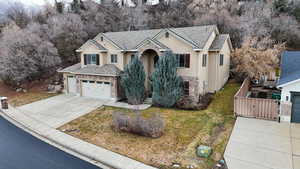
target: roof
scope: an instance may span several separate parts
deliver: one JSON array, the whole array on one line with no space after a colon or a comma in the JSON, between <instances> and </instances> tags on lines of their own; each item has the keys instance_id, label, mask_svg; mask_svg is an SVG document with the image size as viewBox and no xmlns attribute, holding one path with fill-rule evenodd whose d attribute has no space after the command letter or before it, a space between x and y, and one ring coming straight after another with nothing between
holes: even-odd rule
<instances>
[{"instance_id":1,"label":"roof","mask_svg":"<svg viewBox=\"0 0 300 169\"><path fill-rule=\"evenodd\" d=\"M133 31L115 32L101 33L94 39L96 39L100 36L102 36L110 41L120 48L124 50L132 50L136 49L137 46L145 40L148 39L156 40L157 36L162 32L168 31L169 32L184 40L189 43L194 47L192 48L200 49L204 48L205 45L208 39L212 32L217 30L217 27L214 25L209 25L205 26L195 26L191 27L173 28L159 29L145 30Z\"/></svg>"},{"instance_id":2,"label":"roof","mask_svg":"<svg viewBox=\"0 0 300 169\"><path fill-rule=\"evenodd\" d=\"M95 47L99 50L103 51L107 51L108 50L96 41L94 40L89 39L91 40L89 40L80 47L77 51L84 50L82 49L89 45L91 45Z\"/></svg>"},{"instance_id":3,"label":"roof","mask_svg":"<svg viewBox=\"0 0 300 169\"><path fill-rule=\"evenodd\" d=\"M281 57L281 73L280 78L278 82L278 86L286 85L288 83L298 80L300 80L300 51L284 51Z\"/></svg>"},{"instance_id":4,"label":"roof","mask_svg":"<svg viewBox=\"0 0 300 169\"><path fill-rule=\"evenodd\" d=\"M81 63L79 63L74 65L73 65L62 70L58 71L59 72L64 73L81 74L101 75L108 76L118 76L120 75L122 71L116 66L113 64L106 64L102 66L93 65L89 65L84 67L81 67Z\"/></svg>"},{"instance_id":5,"label":"roof","mask_svg":"<svg viewBox=\"0 0 300 169\"><path fill-rule=\"evenodd\" d=\"M209 50L213 51L217 51L221 50L224 45L224 44L229 37L229 35L227 34L219 34L221 35L217 35L211 46Z\"/></svg>"}]
</instances>

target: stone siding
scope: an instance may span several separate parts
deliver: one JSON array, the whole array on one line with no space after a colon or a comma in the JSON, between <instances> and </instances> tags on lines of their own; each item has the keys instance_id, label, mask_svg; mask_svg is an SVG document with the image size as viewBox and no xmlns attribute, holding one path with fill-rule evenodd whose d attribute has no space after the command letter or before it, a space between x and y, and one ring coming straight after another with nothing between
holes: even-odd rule
<instances>
[{"instance_id":1,"label":"stone siding","mask_svg":"<svg viewBox=\"0 0 300 169\"><path fill-rule=\"evenodd\" d=\"M189 95L188 97L195 101L198 101L199 99L199 79L196 77L185 76L181 76L184 82L185 81L189 81Z\"/></svg>"}]
</instances>

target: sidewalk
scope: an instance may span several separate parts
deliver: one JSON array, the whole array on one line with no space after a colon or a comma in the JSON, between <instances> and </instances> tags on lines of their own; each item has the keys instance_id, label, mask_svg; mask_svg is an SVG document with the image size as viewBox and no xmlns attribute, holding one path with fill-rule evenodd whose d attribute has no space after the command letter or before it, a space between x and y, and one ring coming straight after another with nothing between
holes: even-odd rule
<instances>
[{"instance_id":1,"label":"sidewalk","mask_svg":"<svg viewBox=\"0 0 300 169\"><path fill-rule=\"evenodd\" d=\"M38 135L38 137L46 142L50 142L53 145L63 150L79 157L90 162L95 161L100 167L104 169L108 168L125 169L155 169L155 168L144 164L129 158L102 148L73 137L63 133L51 127L40 121L34 119L27 116L21 112L17 108L9 107L9 110L4 110L1 114L2 116L17 126L23 129L23 130L31 132L34 135Z\"/></svg>"}]
</instances>

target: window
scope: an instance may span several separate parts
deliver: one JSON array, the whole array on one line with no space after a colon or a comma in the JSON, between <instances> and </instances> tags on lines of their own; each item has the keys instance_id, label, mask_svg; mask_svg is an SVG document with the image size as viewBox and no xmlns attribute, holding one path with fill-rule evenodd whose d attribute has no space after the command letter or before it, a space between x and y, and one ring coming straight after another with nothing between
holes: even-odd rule
<instances>
[{"instance_id":1,"label":"window","mask_svg":"<svg viewBox=\"0 0 300 169\"><path fill-rule=\"evenodd\" d=\"M289 96L286 96L286 101L289 101Z\"/></svg>"},{"instance_id":2,"label":"window","mask_svg":"<svg viewBox=\"0 0 300 169\"><path fill-rule=\"evenodd\" d=\"M184 81L184 95L188 96L189 94L189 81Z\"/></svg>"},{"instance_id":3,"label":"window","mask_svg":"<svg viewBox=\"0 0 300 169\"><path fill-rule=\"evenodd\" d=\"M103 41L103 36L101 36L100 40Z\"/></svg>"},{"instance_id":4,"label":"window","mask_svg":"<svg viewBox=\"0 0 300 169\"><path fill-rule=\"evenodd\" d=\"M89 81L89 83L95 83L95 81Z\"/></svg>"},{"instance_id":5,"label":"window","mask_svg":"<svg viewBox=\"0 0 300 169\"><path fill-rule=\"evenodd\" d=\"M178 67L183 68L189 68L190 66L190 54L175 54L176 57L178 62Z\"/></svg>"},{"instance_id":6,"label":"window","mask_svg":"<svg viewBox=\"0 0 300 169\"><path fill-rule=\"evenodd\" d=\"M116 54L111 54L111 63L117 63L118 61L117 60L118 58Z\"/></svg>"},{"instance_id":7,"label":"window","mask_svg":"<svg viewBox=\"0 0 300 169\"><path fill-rule=\"evenodd\" d=\"M84 64L86 65L90 64L99 65L99 55L97 54L84 54Z\"/></svg>"},{"instance_id":8,"label":"window","mask_svg":"<svg viewBox=\"0 0 300 169\"><path fill-rule=\"evenodd\" d=\"M222 54L220 54L220 65L221 67L224 63L224 55Z\"/></svg>"},{"instance_id":9,"label":"window","mask_svg":"<svg viewBox=\"0 0 300 169\"><path fill-rule=\"evenodd\" d=\"M169 38L169 32L166 32L165 35L166 38Z\"/></svg>"},{"instance_id":10,"label":"window","mask_svg":"<svg viewBox=\"0 0 300 169\"><path fill-rule=\"evenodd\" d=\"M207 54L203 54L202 59L202 66L205 67L206 67L207 63Z\"/></svg>"},{"instance_id":11,"label":"window","mask_svg":"<svg viewBox=\"0 0 300 169\"><path fill-rule=\"evenodd\" d=\"M84 83L85 83L89 82L86 80L81 81Z\"/></svg>"}]
</instances>

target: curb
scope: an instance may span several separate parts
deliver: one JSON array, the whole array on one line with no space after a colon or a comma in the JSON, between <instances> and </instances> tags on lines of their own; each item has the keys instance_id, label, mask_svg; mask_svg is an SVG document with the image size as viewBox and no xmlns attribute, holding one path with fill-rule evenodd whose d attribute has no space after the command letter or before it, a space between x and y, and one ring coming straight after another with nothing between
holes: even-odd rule
<instances>
[{"instance_id":1,"label":"curb","mask_svg":"<svg viewBox=\"0 0 300 169\"><path fill-rule=\"evenodd\" d=\"M104 169L112 168L119 169L157 169L147 165L129 158L97 146L86 142L61 132L44 124L43 123L24 115L25 114L18 112L17 108L10 107L9 110L0 110L2 116L6 119L11 122L25 131L54 146L81 159L85 160ZM10 112L10 110L14 110L16 112ZM14 116L20 116L18 117Z\"/></svg>"}]
</instances>

